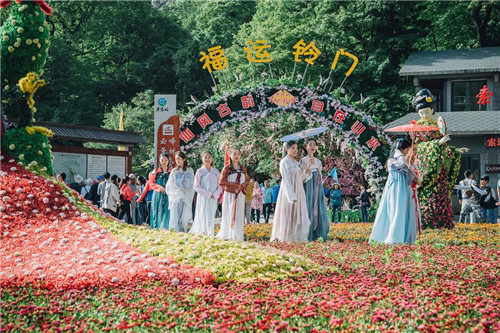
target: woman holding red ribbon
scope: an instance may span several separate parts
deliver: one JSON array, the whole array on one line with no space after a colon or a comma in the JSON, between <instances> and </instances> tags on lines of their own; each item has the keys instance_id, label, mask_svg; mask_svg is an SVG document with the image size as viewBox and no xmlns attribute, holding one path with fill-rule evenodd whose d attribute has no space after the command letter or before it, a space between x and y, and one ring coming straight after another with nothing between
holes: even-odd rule
<instances>
[{"instance_id":1,"label":"woman holding red ribbon","mask_svg":"<svg viewBox=\"0 0 500 333\"><path fill-rule=\"evenodd\" d=\"M245 192L247 186L250 179L244 166L240 163L241 155L241 151L236 148L232 148L229 152L230 159L230 163L222 169L219 184L224 191L222 206L222 216L220 229L216 237L223 239L228 239L238 241L243 241L244 229Z\"/></svg>"}]
</instances>

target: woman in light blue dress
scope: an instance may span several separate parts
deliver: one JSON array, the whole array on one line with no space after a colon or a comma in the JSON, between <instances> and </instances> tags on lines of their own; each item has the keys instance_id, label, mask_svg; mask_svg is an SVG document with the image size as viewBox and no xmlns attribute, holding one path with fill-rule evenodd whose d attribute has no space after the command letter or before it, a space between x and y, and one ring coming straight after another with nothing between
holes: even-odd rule
<instances>
[{"instance_id":1,"label":"woman in light blue dress","mask_svg":"<svg viewBox=\"0 0 500 333\"><path fill-rule=\"evenodd\" d=\"M194 180L194 174L193 169L189 167L186 155L182 152L176 152L175 157L176 166L172 171L165 187L166 192L168 196L170 214L169 229L178 232L187 232L187 227L192 218L192 206L194 194L194 190L193 186Z\"/></svg>"},{"instance_id":2,"label":"woman in light blue dress","mask_svg":"<svg viewBox=\"0 0 500 333\"><path fill-rule=\"evenodd\" d=\"M417 226L415 212L413 205L411 184L416 175L408 168L406 157L411 150L412 146L411 142L406 139L398 139L395 144L394 153L389 159L388 164L389 175L386 183L374 223L370 241L389 244L402 243L414 244L417 233Z\"/></svg>"},{"instance_id":3,"label":"woman in light blue dress","mask_svg":"<svg viewBox=\"0 0 500 333\"><path fill-rule=\"evenodd\" d=\"M306 179L304 186L307 202L308 213L311 224L308 239L310 241L314 241L319 238L322 238L326 242L329 229L329 224L323 187L322 170L322 162L313 156L317 149L316 139L310 138L306 139L305 154L300 163L301 169L306 170L309 166L311 173Z\"/></svg>"}]
</instances>

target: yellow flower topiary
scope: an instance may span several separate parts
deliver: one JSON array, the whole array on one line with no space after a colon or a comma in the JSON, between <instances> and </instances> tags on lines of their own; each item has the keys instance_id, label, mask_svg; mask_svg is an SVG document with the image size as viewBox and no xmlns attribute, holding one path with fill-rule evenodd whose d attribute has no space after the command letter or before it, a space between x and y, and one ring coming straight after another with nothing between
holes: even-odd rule
<instances>
[{"instance_id":1,"label":"yellow flower topiary","mask_svg":"<svg viewBox=\"0 0 500 333\"><path fill-rule=\"evenodd\" d=\"M52 137L53 136L53 132L50 130L44 127L40 126L26 126L26 131L29 135L33 135L36 132L38 132L48 137Z\"/></svg>"},{"instance_id":2,"label":"yellow flower topiary","mask_svg":"<svg viewBox=\"0 0 500 333\"><path fill-rule=\"evenodd\" d=\"M38 80L38 76L35 72L30 72L24 77L19 80L19 86L20 90L24 93L28 93L29 95L27 99L27 103L30 108L33 108L35 103L33 97L33 95L39 87L41 87L45 85L45 81L43 80Z\"/></svg>"}]
</instances>

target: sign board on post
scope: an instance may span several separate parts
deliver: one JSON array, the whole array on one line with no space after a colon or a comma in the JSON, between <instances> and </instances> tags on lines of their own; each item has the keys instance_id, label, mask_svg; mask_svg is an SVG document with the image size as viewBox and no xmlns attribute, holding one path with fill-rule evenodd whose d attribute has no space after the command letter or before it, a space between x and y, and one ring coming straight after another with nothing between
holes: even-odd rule
<instances>
[{"instance_id":1,"label":"sign board on post","mask_svg":"<svg viewBox=\"0 0 500 333\"><path fill-rule=\"evenodd\" d=\"M55 172L65 172L67 176L66 182L71 183L75 181L70 171L70 168L77 174L81 176L85 179L87 176L87 155L85 154L70 153L56 152L52 152L52 156L54 157L53 166Z\"/></svg>"},{"instance_id":2,"label":"sign board on post","mask_svg":"<svg viewBox=\"0 0 500 333\"><path fill-rule=\"evenodd\" d=\"M88 154L87 157L87 178L92 178L90 179L96 180L99 175L103 175L106 171L107 163L105 155L100 155Z\"/></svg>"},{"instance_id":3,"label":"sign board on post","mask_svg":"<svg viewBox=\"0 0 500 333\"><path fill-rule=\"evenodd\" d=\"M125 157L123 156L112 156L108 155L107 158L107 172L108 172L112 175L118 175L121 179L121 177L125 176L126 171L125 162L126 164Z\"/></svg>"},{"instance_id":4,"label":"sign board on post","mask_svg":"<svg viewBox=\"0 0 500 333\"><path fill-rule=\"evenodd\" d=\"M163 153L168 153L172 159L175 152L179 150L179 118L176 112L176 95L172 95L154 94L154 115L155 137L155 166L158 160L158 156Z\"/></svg>"}]
</instances>

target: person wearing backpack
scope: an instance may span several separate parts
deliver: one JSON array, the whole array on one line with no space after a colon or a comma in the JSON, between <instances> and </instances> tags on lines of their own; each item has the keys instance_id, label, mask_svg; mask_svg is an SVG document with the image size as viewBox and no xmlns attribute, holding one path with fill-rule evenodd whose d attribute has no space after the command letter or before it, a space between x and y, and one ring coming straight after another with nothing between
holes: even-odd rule
<instances>
[{"instance_id":1,"label":"person wearing backpack","mask_svg":"<svg viewBox=\"0 0 500 333\"><path fill-rule=\"evenodd\" d=\"M93 180L89 178L81 182L82 187L80 191L80 193L87 201L89 198L90 194L90 190L93 183Z\"/></svg>"},{"instance_id":2,"label":"person wearing backpack","mask_svg":"<svg viewBox=\"0 0 500 333\"><path fill-rule=\"evenodd\" d=\"M487 213L489 210L490 219L490 223L495 224L496 220L495 219L495 215L494 211L497 206L496 200L494 196L494 192L490 186L488 186L489 176L485 175L480 179L481 190L487 191L487 194L482 196L480 200L480 204L482 211L483 218L486 220Z\"/></svg>"},{"instance_id":3,"label":"person wearing backpack","mask_svg":"<svg viewBox=\"0 0 500 333\"><path fill-rule=\"evenodd\" d=\"M460 190L457 190L457 196L459 200L459 203L461 207L461 212L463 211L468 204L468 200L469 200L472 194L472 190L467 190L467 191L458 189ZM459 185L464 186L469 186L473 184L476 185L475 181L473 179L473 174L471 170L466 170L464 173L464 179L459 182ZM470 223L473 223L473 216L474 215L470 214L469 215L465 215L463 222L467 224L467 219L470 218ZM461 223L463 219L459 218L459 223Z\"/></svg>"},{"instance_id":4,"label":"person wearing backpack","mask_svg":"<svg viewBox=\"0 0 500 333\"><path fill-rule=\"evenodd\" d=\"M465 190L467 194L471 193L469 198L461 211L459 221L462 221L467 215L471 214L471 223L475 223L477 221L481 221L483 220L482 216L481 211L480 201L482 196L487 194L488 192L478 187L471 177L472 182L468 185L455 185L455 189Z\"/></svg>"},{"instance_id":5,"label":"person wearing backpack","mask_svg":"<svg viewBox=\"0 0 500 333\"><path fill-rule=\"evenodd\" d=\"M99 175L97 178L98 182L93 183L91 186L88 197L85 198L91 201L93 205L97 206L99 205L100 197L98 193L99 184L104 182L104 180L103 176Z\"/></svg>"}]
</instances>

